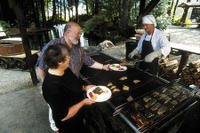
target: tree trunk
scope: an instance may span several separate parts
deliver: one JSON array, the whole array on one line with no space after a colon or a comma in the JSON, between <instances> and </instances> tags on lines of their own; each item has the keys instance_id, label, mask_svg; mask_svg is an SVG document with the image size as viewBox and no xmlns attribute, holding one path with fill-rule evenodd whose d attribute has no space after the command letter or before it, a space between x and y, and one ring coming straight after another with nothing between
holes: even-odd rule
<instances>
[{"instance_id":1,"label":"tree trunk","mask_svg":"<svg viewBox=\"0 0 200 133\"><path fill-rule=\"evenodd\" d=\"M25 51L26 57L26 62L30 71L31 76L33 84L36 85L38 82L36 74L32 56L29 44L27 37L26 27L25 18L23 12L19 6L15 0L8 0L10 8L12 8L14 11L18 20L19 24L19 28L22 38L23 46Z\"/></svg>"},{"instance_id":2,"label":"tree trunk","mask_svg":"<svg viewBox=\"0 0 200 133\"><path fill-rule=\"evenodd\" d=\"M172 19L173 22L174 20L175 13L179 2L179 1L180 0L177 0L174 8Z\"/></svg>"},{"instance_id":3,"label":"tree trunk","mask_svg":"<svg viewBox=\"0 0 200 133\"><path fill-rule=\"evenodd\" d=\"M181 18L181 25L183 28L185 21L186 23L187 12L188 14L189 7L185 7L184 10L184 12Z\"/></svg>"},{"instance_id":4,"label":"tree trunk","mask_svg":"<svg viewBox=\"0 0 200 133\"><path fill-rule=\"evenodd\" d=\"M142 21L142 17L150 13L156 5L157 5L160 0L151 0L144 10L139 16L137 22L137 28L141 28L141 24L142 25L141 23Z\"/></svg>"},{"instance_id":5,"label":"tree trunk","mask_svg":"<svg viewBox=\"0 0 200 133\"><path fill-rule=\"evenodd\" d=\"M172 0L170 8L168 11L168 15L171 16L171 12L173 8L174 2L176 0Z\"/></svg>"},{"instance_id":6,"label":"tree trunk","mask_svg":"<svg viewBox=\"0 0 200 133\"><path fill-rule=\"evenodd\" d=\"M69 19L70 22L71 18L71 12L70 14L71 10L70 12L70 7L67 7Z\"/></svg>"},{"instance_id":7,"label":"tree trunk","mask_svg":"<svg viewBox=\"0 0 200 133\"><path fill-rule=\"evenodd\" d=\"M60 15L60 20L62 20L62 6L63 8L62 4L62 0L60 0L60 10L59 17Z\"/></svg>"},{"instance_id":8,"label":"tree trunk","mask_svg":"<svg viewBox=\"0 0 200 133\"><path fill-rule=\"evenodd\" d=\"M44 2L44 0L39 0L41 1L41 5L42 19L42 23L43 27L46 27L46 19L45 10L44 5L45 7Z\"/></svg>"},{"instance_id":9,"label":"tree trunk","mask_svg":"<svg viewBox=\"0 0 200 133\"><path fill-rule=\"evenodd\" d=\"M39 22L39 20L35 10L34 1L32 0L30 1L31 3L33 13L34 21L36 25L36 27L40 27Z\"/></svg>"},{"instance_id":10,"label":"tree trunk","mask_svg":"<svg viewBox=\"0 0 200 133\"><path fill-rule=\"evenodd\" d=\"M55 22L56 18L55 20L56 12L56 3L55 5L56 1L57 0L53 0L53 8L52 21Z\"/></svg>"},{"instance_id":11,"label":"tree trunk","mask_svg":"<svg viewBox=\"0 0 200 133\"><path fill-rule=\"evenodd\" d=\"M66 0L63 1L64 14L64 18L66 21Z\"/></svg>"},{"instance_id":12,"label":"tree trunk","mask_svg":"<svg viewBox=\"0 0 200 133\"><path fill-rule=\"evenodd\" d=\"M94 15L97 15L99 12L99 0L95 0L95 2L94 6L95 4L94 9Z\"/></svg>"},{"instance_id":13,"label":"tree trunk","mask_svg":"<svg viewBox=\"0 0 200 133\"><path fill-rule=\"evenodd\" d=\"M36 9L35 7L36 11L36 14L37 20L39 23L39 28L40 26L40 15L38 6L38 2L36 0L35 4L36 2Z\"/></svg>"},{"instance_id":14,"label":"tree trunk","mask_svg":"<svg viewBox=\"0 0 200 133\"><path fill-rule=\"evenodd\" d=\"M46 3L47 5L47 17L49 21L49 5L48 7L49 3L48 5L49 1L50 0L45 1L48 3Z\"/></svg>"},{"instance_id":15,"label":"tree trunk","mask_svg":"<svg viewBox=\"0 0 200 133\"><path fill-rule=\"evenodd\" d=\"M75 4L76 16L76 22L79 22L79 17L78 16L79 12L78 14L78 8L79 0L75 0Z\"/></svg>"},{"instance_id":16,"label":"tree trunk","mask_svg":"<svg viewBox=\"0 0 200 133\"><path fill-rule=\"evenodd\" d=\"M87 16L89 16L88 4L88 0L85 0L86 10Z\"/></svg>"},{"instance_id":17,"label":"tree trunk","mask_svg":"<svg viewBox=\"0 0 200 133\"><path fill-rule=\"evenodd\" d=\"M141 15L145 9L145 6L146 0L140 0L140 6L139 15Z\"/></svg>"},{"instance_id":18,"label":"tree trunk","mask_svg":"<svg viewBox=\"0 0 200 133\"><path fill-rule=\"evenodd\" d=\"M71 9L73 4L73 0L67 0L68 2L68 7L67 7L69 15L68 14L69 18L69 22L73 16L73 9ZM69 10L72 10L72 14L70 13L71 11ZM70 14L71 14L71 15L70 16Z\"/></svg>"},{"instance_id":19,"label":"tree trunk","mask_svg":"<svg viewBox=\"0 0 200 133\"><path fill-rule=\"evenodd\" d=\"M125 36L127 35L126 31L128 27L128 23L130 19L130 4L131 0L123 0L122 3L122 14L120 20L120 27L119 25L120 29L120 33Z\"/></svg>"}]
</instances>

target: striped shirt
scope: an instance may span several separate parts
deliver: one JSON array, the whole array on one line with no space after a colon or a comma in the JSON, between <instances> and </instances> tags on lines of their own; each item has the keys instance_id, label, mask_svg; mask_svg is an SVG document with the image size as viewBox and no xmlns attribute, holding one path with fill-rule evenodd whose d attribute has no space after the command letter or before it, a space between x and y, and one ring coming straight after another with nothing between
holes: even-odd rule
<instances>
[{"instance_id":1,"label":"striped shirt","mask_svg":"<svg viewBox=\"0 0 200 133\"><path fill-rule=\"evenodd\" d=\"M89 56L88 56L86 52L80 47L76 45L72 45L72 48L70 50L70 57L71 55L69 67L74 74L78 77L79 77L81 68L83 64L88 65L86 66L90 66L94 64L96 62ZM37 61L36 66L43 70L43 71L47 72L48 67L44 64L43 59L44 52L47 48L49 46L55 44L62 43L60 44L65 44L67 45L63 37L62 37L60 38L59 38L52 40L44 46Z\"/></svg>"}]
</instances>

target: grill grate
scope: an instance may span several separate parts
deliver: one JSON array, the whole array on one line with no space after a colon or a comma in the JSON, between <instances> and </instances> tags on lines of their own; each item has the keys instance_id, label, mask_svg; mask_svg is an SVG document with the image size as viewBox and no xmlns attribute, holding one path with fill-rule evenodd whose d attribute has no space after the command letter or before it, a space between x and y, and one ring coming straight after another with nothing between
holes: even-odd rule
<instances>
[{"instance_id":1,"label":"grill grate","mask_svg":"<svg viewBox=\"0 0 200 133\"><path fill-rule=\"evenodd\" d=\"M141 132L151 131L152 130L162 123L167 120L170 116L175 114L175 112L179 111L184 108L191 103L193 98L191 97L193 96L190 91L185 88L185 87L175 83L175 84L158 88L152 91L147 93L143 96L139 97L132 102L123 109L123 111L126 115Z\"/></svg>"}]
</instances>

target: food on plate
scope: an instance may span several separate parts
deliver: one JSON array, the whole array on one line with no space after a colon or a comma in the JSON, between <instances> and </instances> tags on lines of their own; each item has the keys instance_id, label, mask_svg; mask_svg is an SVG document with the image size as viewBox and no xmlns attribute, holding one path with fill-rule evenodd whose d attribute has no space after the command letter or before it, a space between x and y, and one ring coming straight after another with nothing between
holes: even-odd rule
<instances>
[{"instance_id":1,"label":"food on plate","mask_svg":"<svg viewBox=\"0 0 200 133\"><path fill-rule=\"evenodd\" d=\"M127 76L124 76L119 79L120 80L124 80L128 79Z\"/></svg>"},{"instance_id":2,"label":"food on plate","mask_svg":"<svg viewBox=\"0 0 200 133\"><path fill-rule=\"evenodd\" d=\"M104 92L100 87L96 87L93 91L93 93L100 95L100 94Z\"/></svg>"},{"instance_id":3,"label":"food on plate","mask_svg":"<svg viewBox=\"0 0 200 133\"><path fill-rule=\"evenodd\" d=\"M96 100L98 98L91 92L90 91L89 95L92 99Z\"/></svg>"},{"instance_id":4,"label":"food on plate","mask_svg":"<svg viewBox=\"0 0 200 133\"><path fill-rule=\"evenodd\" d=\"M129 91L129 87L125 85L124 84L122 89L125 91Z\"/></svg>"},{"instance_id":5,"label":"food on plate","mask_svg":"<svg viewBox=\"0 0 200 133\"><path fill-rule=\"evenodd\" d=\"M87 93L88 98L95 100L97 102L102 102L109 99L111 96L111 92L107 87L103 86L95 86L97 87L93 87L88 90Z\"/></svg>"},{"instance_id":6,"label":"food on plate","mask_svg":"<svg viewBox=\"0 0 200 133\"><path fill-rule=\"evenodd\" d=\"M120 90L121 89L116 88L112 90L112 93L119 92Z\"/></svg>"},{"instance_id":7,"label":"food on plate","mask_svg":"<svg viewBox=\"0 0 200 133\"><path fill-rule=\"evenodd\" d=\"M126 66L122 66L119 64L112 64L110 68L113 70L119 71L123 71L126 70Z\"/></svg>"},{"instance_id":8,"label":"food on plate","mask_svg":"<svg viewBox=\"0 0 200 133\"><path fill-rule=\"evenodd\" d=\"M135 84L137 84L142 81L139 80L133 80L134 85Z\"/></svg>"},{"instance_id":9,"label":"food on plate","mask_svg":"<svg viewBox=\"0 0 200 133\"><path fill-rule=\"evenodd\" d=\"M113 85L112 82L110 82L106 85L109 87Z\"/></svg>"}]
</instances>

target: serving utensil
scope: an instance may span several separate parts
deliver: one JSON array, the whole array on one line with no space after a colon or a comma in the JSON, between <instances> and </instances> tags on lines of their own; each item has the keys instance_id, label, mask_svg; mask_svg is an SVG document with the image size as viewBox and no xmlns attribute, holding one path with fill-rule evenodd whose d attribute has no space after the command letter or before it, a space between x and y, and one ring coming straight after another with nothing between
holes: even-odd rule
<instances>
[{"instance_id":1,"label":"serving utensil","mask_svg":"<svg viewBox=\"0 0 200 133\"><path fill-rule=\"evenodd\" d=\"M115 110L113 114L113 116L115 116L119 114L120 112L125 106L127 104L130 102L132 102L134 100L132 96L129 96L126 100L128 101L118 106L113 110Z\"/></svg>"},{"instance_id":2,"label":"serving utensil","mask_svg":"<svg viewBox=\"0 0 200 133\"><path fill-rule=\"evenodd\" d=\"M144 61L144 59L134 59L134 60L129 62L129 63L124 62L120 63L121 66L134 67L136 67L137 64Z\"/></svg>"}]
</instances>

